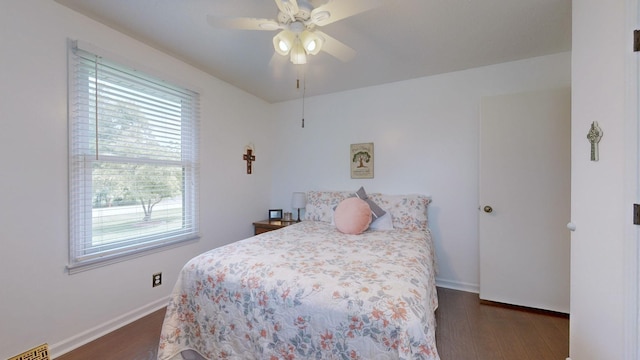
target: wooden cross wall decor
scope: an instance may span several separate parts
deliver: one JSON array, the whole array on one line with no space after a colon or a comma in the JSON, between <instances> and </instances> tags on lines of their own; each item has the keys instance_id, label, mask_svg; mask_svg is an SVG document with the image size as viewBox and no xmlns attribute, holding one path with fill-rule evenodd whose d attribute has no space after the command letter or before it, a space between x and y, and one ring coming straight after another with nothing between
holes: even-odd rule
<instances>
[{"instance_id":1,"label":"wooden cross wall decor","mask_svg":"<svg viewBox=\"0 0 640 360\"><path fill-rule=\"evenodd\" d=\"M252 154L252 149L249 148L245 151L248 153L244 154L243 155L243 161L244 159L247 163L246 165L247 167L246 172L247 170L247 174L252 174L252 162L255 161L256 157L253 155Z\"/></svg>"}]
</instances>

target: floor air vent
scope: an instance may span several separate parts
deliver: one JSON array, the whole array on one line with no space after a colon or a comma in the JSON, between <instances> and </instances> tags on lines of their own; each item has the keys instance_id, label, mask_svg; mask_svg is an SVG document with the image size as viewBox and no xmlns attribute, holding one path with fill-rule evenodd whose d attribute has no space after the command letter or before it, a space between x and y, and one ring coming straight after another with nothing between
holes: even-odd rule
<instances>
[{"instance_id":1,"label":"floor air vent","mask_svg":"<svg viewBox=\"0 0 640 360\"><path fill-rule=\"evenodd\" d=\"M16 356L10 358L7 360L50 360L48 345L47 344L43 344Z\"/></svg>"}]
</instances>

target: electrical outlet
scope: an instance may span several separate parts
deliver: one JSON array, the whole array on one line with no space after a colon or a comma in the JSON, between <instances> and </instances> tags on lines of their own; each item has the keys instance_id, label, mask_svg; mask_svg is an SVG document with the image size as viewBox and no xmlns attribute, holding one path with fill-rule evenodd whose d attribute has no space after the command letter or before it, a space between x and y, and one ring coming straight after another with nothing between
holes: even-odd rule
<instances>
[{"instance_id":1,"label":"electrical outlet","mask_svg":"<svg viewBox=\"0 0 640 360\"><path fill-rule=\"evenodd\" d=\"M160 272L161 273L156 273L152 275L152 287L156 287L161 285L162 283L162 273Z\"/></svg>"}]
</instances>

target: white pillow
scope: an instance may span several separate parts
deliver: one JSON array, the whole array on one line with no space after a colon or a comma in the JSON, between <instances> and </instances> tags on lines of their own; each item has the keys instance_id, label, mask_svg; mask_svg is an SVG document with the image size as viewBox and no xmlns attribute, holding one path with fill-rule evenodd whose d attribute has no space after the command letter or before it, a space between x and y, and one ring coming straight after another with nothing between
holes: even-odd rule
<instances>
[{"instance_id":1,"label":"white pillow","mask_svg":"<svg viewBox=\"0 0 640 360\"><path fill-rule=\"evenodd\" d=\"M370 230L392 230L394 229L393 225L392 218L389 212L387 212L383 215L376 219L378 220L372 222L369 227Z\"/></svg>"}]
</instances>

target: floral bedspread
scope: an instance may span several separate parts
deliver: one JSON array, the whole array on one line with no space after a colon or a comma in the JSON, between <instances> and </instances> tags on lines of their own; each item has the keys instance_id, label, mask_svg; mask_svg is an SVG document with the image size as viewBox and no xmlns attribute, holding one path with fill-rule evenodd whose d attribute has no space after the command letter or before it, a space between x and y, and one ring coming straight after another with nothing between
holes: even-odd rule
<instances>
[{"instance_id":1,"label":"floral bedspread","mask_svg":"<svg viewBox=\"0 0 640 360\"><path fill-rule=\"evenodd\" d=\"M266 233L209 251L190 260L183 269L173 291L162 329L158 360L182 359L181 352L187 350L188 359L198 355L210 359L439 359L435 342L435 311L437 304L435 281L434 251L429 231L398 229L390 231L368 231L361 235L346 235L339 232L330 224L317 221L304 221L279 230Z\"/></svg>"}]
</instances>

